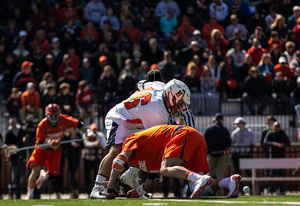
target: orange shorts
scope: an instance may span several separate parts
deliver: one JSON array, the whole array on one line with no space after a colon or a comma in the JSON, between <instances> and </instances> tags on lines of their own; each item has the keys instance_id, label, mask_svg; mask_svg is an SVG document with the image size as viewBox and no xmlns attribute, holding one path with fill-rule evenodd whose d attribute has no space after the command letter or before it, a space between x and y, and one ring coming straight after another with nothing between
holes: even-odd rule
<instances>
[{"instance_id":1,"label":"orange shorts","mask_svg":"<svg viewBox=\"0 0 300 206\"><path fill-rule=\"evenodd\" d=\"M180 158L184 160L184 164L182 166L189 170L197 173L202 172L209 172L209 168L207 160L207 153L206 155L207 149L206 142L204 138L200 133L195 130L190 128L184 127L176 132L175 136L170 140L166 146L164 154L163 159L170 157L176 158Z\"/></svg>"},{"instance_id":2,"label":"orange shorts","mask_svg":"<svg viewBox=\"0 0 300 206\"><path fill-rule=\"evenodd\" d=\"M61 147L56 150L49 150L45 149L35 148L30 157L27 163L27 167L32 168L39 166L43 166L46 165L47 169L47 173L48 173L52 174L56 176L60 175L60 169L61 151Z\"/></svg>"}]
</instances>

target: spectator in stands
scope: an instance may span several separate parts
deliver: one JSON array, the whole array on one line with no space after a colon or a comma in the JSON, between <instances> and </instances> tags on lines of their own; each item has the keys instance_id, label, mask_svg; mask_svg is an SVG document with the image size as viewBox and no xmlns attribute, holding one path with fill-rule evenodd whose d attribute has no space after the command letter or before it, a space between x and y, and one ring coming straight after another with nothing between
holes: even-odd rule
<instances>
[{"instance_id":1,"label":"spectator in stands","mask_svg":"<svg viewBox=\"0 0 300 206\"><path fill-rule=\"evenodd\" d=\"M26 49L23 41L18 41L17 45L13 51L12 50L12 54L16 57L16 61L19 63L20 63L26 60L27 59L28 59L30 52Z\"/></svg>"},{"instance_id":2,"label":"spectator in stands","mask_svg":"<svg viewBox=\"0 0 300 206\"><path fill-rule=\"evenodd\" d=\"M140 64L140 65L138 69L136 77L138 81L145 79L146 79L146 75L149 70L150 72L150 70L148 62L144 61L143 60Z\"/></svg>"},{"instance_id":3,"label":"spectator in stands","mask_svg":"<svg viewBox=\"0 0 300 206\"><path fill-rule=\"evenodd\" d=\"M135 20L135 16L134 13L128 6L120 4L119 19L120 19L121 27L125 25L127 20L128 20L128 19L133 21Z\"/></svg>"},{"instance_id":4,"label":"spectator in stands","mask_svg":"<svg viewBox=\"0 0 300 206\"><path fill-rule=\"evenodd\" d=\"M204 105L202 106L203 110L202 110L204 115L212 115L216 113L219 109L220 96L218 91L217 90L217 81L215 77L213 75L211 71L208 67L204 66L204 70L201 77L201 92L203 93L204 99Z\"/></svg>"},{"instance_id":5,"label":"spectator in stands","mask_svg":"<svg viewBox=\"0 0 300 206\"><path fill-rule=\"evenodd\" d=\"M93 142L86 140L83 141L84 145L82 152L83 163L84 171L85 193L90 194L92 186L90 179L92 170L96 175L97 173L99 164L102 159L104 154L103 149L104 144L105 146L106 139L105 135L101 132L99 131L98 126L94 123L90 124L89 128L96 136L96 141ZM85 133L83 137L84 139L85 137Z\"/></svg>"},{"instance_id":6,"label":"spectator in stands","mask_svg":"<svg viewBox=\"0 0 300 206\"><path fill-rule=\"evenodd\" d=\"M160 25L160 29L164 38L166 41L170 40L171 36L172 36L172 32L178 25L177 19L175 15L174 17L174 13L173 11L169 9L165 16L162 16L159 20Z\"/></svg>"},{"instance_id":7,"label":"spectator in stands","mask_svg":"<svg viewBox=\"0 0 300 206\"><path fill-rule=\"evenodd\" d=\"M145 51L141 51L143 52L143 55L142 60L148 61L149 65L156 64L162 60L163 58L163 53L161 49L158 44L157 39L153 38L152 37L149 41L149 49Z\"/></svg>"},{"instance_id":8,"label":"spectator in stands","mask_svg":"<svg viewBox=\"0 0 300 206\"><path fill-rule=\"evenodd\" d=\"M87 81L91 89L94 87L95 77L94 73L94 69L90 66L90 62L88 58L84 58L82 61L82 65L79 69L79 78L80 80L84 80Z\"/></svg>"},{"instance_id":9,"label":"spectator in stands","mask_svg":"<svg viewBox=\"0 0 300 206\"><path fill-rule=\"evenodd\" d=\"M285 158L285 148L289 146L290 146L290 140L285 131L281 129L281 126L279 122L274 122L273 127L273 131L269 132L266 136L263 144L271 148L269 155L269 158ZM284 182L280 182L276 181L278 182L267 182L269 183L267 189L271 192L276 192L276 195L279 195L285 192L285 189ZM267 175L270 177L285 177L285 170L279 169L274 169L269 171L271 172Z\"/></svg>"},{"instance_id":10,"label":"spectator in stands","mask_svg":"<svg viewBox=\"0 0 300 206\"><path fill-rule=\"evenodd\" d=\"M238 96L240 96L242 95L242 91L245 78L250 74L248 72L251 67L255 65L254 64L251 57L247 52L244 57L244 58L242 66L238 67L237 68L237 75L238 85L238 89L239 91Z\"/></svg>"},{"instance_id":11,"label":"spectator in stands","mask_svg":"<svg viewBox=\"0 0 300 206\"><path fill-rule=\"evenodd\" d=\"M64 73L66 69L70 67L71 68L73 69L74 75L74 76L77 80L79 76L78 66L76 70L76 66L72 61L71 63L70 56L69 54L64 54L62 62L58 67L56 77L56 79L58 79L64 76Z\"/></svg>"},{"instance_id":12,"label":"spectator in stands","mask_svg":"<svg viewBox=\"0 0 300 206\"><path fill-rule=\"evenodd\" d=\"M112 30L117 31L120 29L120 24L119 19L115 16L113 7L108 7L106 11L106 14L105 15L101 17L100 24L100 28L102 28L105 21L109 21Z\"/></svg>"},{"instance_id":13,"label":"spectator in stands","mask_svg":"<svg viewBox=\"0 0 300 206\"><path fill-rule=\"evenodd\" d=\"M253 44L253 41L255 38L258 39L261 45L264 49L267 49L268 47L268 41L263 31L263 27L264 28L266 27L257 26L256 28L255 26L255 29L254 33L249 36L248 40L248 44L251 45Z\"/></svg>"},{"instance_id":14,"label":"spectator in stands","mask_svg":"<svg viewBox=\"0 0 300 206\"><path fill-rule=\"evenodd\" d=\"M226 48L229 44L229 43L224 37L218 29L213 29L211 33L211 39L209 43L208 41L208 47L216 57L218 62L222 61L226 53Z\"/></svg>"},{"instance_id":15,"label":"spectator in stands","mask_svg":"<svg viewBox=\"0 0 300 206\"><path fill-rule=\"evenodd\" d=\"M271 34L271 36L269 40L268 41L268 50L272 50L270 49L274 46L272 45L278 45L278 47L280 51L281 54L283 51L283 44L281 40L279 39L278 32L276 31L272 31Z\"/></svg>"},{"instance_id":16,"label":"spectator in stands","mask_svg":"<svg viewBox=\"0 0 300 206\"><path fill-rule=\"evenodd\" d=\"M43 112L45 108L48 104L53 103L57 104L58 102L56 90L55 85L55 83L48 83L45 90L44 91L41 95L41 105Z\"/></svg>"},{"instance_id":17,"label":"spectator in stands","mask_svg":"<svg viewBox=\"0 0 300 206\"><path fill-rule=\"evenodd\" d=\"M285 57L281 56L279 59L279 64L278 64L274 66L274 72L276 77L276 73L280 71L282 72L284 78L287 79L291 79L292 75L292 71L290 67L288 65L286 61Z\"/></svg>"},{"instance_id":18,"label":"spectator in stands","mask_svg":"<svg viewBox=\"0 0 300 206\"><path fill-rule=\"evenodd\" d=\"M278 7L278 13L282 14L286 20L292 15L293 15L293 7L295 6L295 2L292 2L292 0L285 0L281 2L279 2Z\"/></svg>"},{"instance_id":19,"label":"spectator in stands","mask_svg":"<svg viewBox=\"0 0 300 206\"><path fill-rule=\"evenodd\" d=\"M210 15L210 17L209 22L204 24L203 29L202 31L204 40L208 43L211 42L211 33L213 30L214 29L219 29L219 30L223 36L224 34L224 29L222 25L218 24L217 17L215 14L214 14Z\"/></svg>"},{"instance_id":20,"label":"spectator in stands","mask_svg":"<svg viewBox=\"0 0 300 206\"><path fill-rule=\"evenodd\" d=\"M191 37L190 42L193 41L197 41L199 43L199 47L203 49L202 50L206 49L208 47L207 43L201 36L201 34L200 30L196 29L193 31L193 37Z\"/></svg>"},{"instance_id":21,"label":"spectator in stands","mask_svg":"<svg viewBox=\"0 0 300 206\"><path fill-rule=\"evenodd\" d=\"M300 43L300 17L298 17L297 20L297 24L294 26L293 30L295 34L295 40L298 46Z\"/></svg>"},{"instance_id":22,"label":"spectator in stands","mask_svg":"<svg viewBox=\"0 0 300 206\"><path fill-rule=\"evenodd\" d=\"M300 75L300 67L296 67L293 71L293 75L291 79L291 90L295 89L297 86L297 79Z\"/></svg>"},{"instance_id":23,"label":"spectator in stands","mask_svg":"<svg viewBox=\"0 0 300 206\"><path fill-rule=\"evenodd\" d=\"M21 97L22 107L20 110L20 122L23 123L25 122L25 117L29 114L35 115L34 116L35 119L41 120L43 117L43 112L40 106L41 106L40 97L39 93L36 90L35 92L35 87L33 82L29 82L28 84L27 82L27 90L22 93Z\"/></svg>"},{"instance_id":24,"label":"spectator in stands","mask_svg":"<svg viewBox=\"0 0 300 206\"><path fill-rule=\"evenodd\" d=\"M195 54L192 59L188 64L187 69L186 67L186 72L184 73L188 73L189 68L189 64L194 63L195 63L197 68L196 71L196 75L199 77L201 77L203 73L204 69L204 66L202 62L201 57L197 54Z\"/></svg>"},{"instance_id":25,"label":"spectator in stands","mask_svg":"<svg viewBox=\"0 0 300 206\"><path fill-rule=\"evenodd\" d=\"M191 26L200 30L202 30L203 25L204 23L201 15L200 15L196 12L195 11L194 6L192 5L188 5L186 8L186 13L185 11L184 16L188 17L190 21Z\"/></svg>"},{"instance_id":26,"label":"spectator in stands","mask_svg":"<svg viewBox=\"0 0 300 206\"><path fill-rule=\"evenodd\" d=\"M14 83L13 80L16 74L19 70L19 68L16 64L16 62L14 56L10 53L6 54L0 54L0 56L3 55L5 56L2 56L3 60L2 68L0 70L1 70L2 80L0 80L0 96L6 99L7 98L9 97L10 93L10 91L6 88L10 88L15 85L11 84ZM1 44L0 42L0 46L1 48Z\"/></svg>"},{"instance_id":27,"label":"spectator in stands","mask_svg":"<svg viewBox=\"0 0 300 206\"><path fill-rule=\"evenodd\" d=\"M171 51L166 50L163 54L163 60L159 62L158 63L157 65L158 69L161 73L165 82L166 83L173 79L174 78L180 79L181 77L181 70L180 72L176 64L173 60L172 56Z\"/></svg>"},{"instance_id":28,"label":"spectator in stands","mask_svg":"<svg viewBox=\"0 0 300 206\"><path fill-rule=\"evenodd\" d=\"M293 59L297 59L296 58L295 43L291 41L289 41L285 43L285 51L283 52L283 56L286 58L288 66L289 64L289 67L291 62Z\"/></svg>"},{"instance_id":29,"label":"spectator in stands","mask_svg":"<svg viewBox=\"0 0 300 206\"><path fill-rule=\"evenodd\" d=\"M223 0L213 0L213 2L211 3L209 7L209 11L210 15L216 15L218 21L222 23L224 21L228 14L228 8L227 4L224 3Z\"/></svg>"},{"instance_id":30,"label":"spectator in stands","mask_svg":"<svg viewBox=\"0 0 300 206\"><path fill-rule=\"evenodd\" d=\"M90 20L88 21L87 22L84 28L82 29L80 37L81 40L86 39L88 34L90 34L94 37L92 38L98 41L99 40L99 36L98 32L94 27L94 25L92 21Z\"/></svg>"},{"instance_id":31,"label":"spectator in stands","mask_svg":"<svg viewBox=\"0 0 300 206\"><path fill-rule=\"evenodd\" d=\"M44 90L47 88L47 84L52 83L56 83L53 80L53 74L50 72L46 72L43 76L42 80L39 84L38 90L40 94L43 94Z\"/></svg>"},{"instance_id":32,"label":"spectator in stands","mask_svg":"<svg viewBox=\"0 0 300 206\"><path fill-rule=\"evenodd\" d=\"M228 3L229 12L228 13L236 14L237 18L239 23L243 24L247 24L250 18L251 18L251 14L250 7L248 2L244 0L234 0ZM236 11L233 10L235 9Z\"/></svg>"},{"instance_id":33,"label":"spectator in stands","mask_svg":"<svg viewBox=\"0 0 300 206\"><path fill-rule=\"evenodd\" d=\"M266 155L268 154L265 152L268 152L267 148L265 148L264 144L264 140L266 136L267 133L273 131L273 124L277 121L275 117L272 115L268 115L266 121L266 128L263 129L260 142L262 147L263 147L264 155L265 153L264 157L268 157Z\"/></svg>"},{"instance_id":34,"label":"spectator in stands","mask_svg":"<svg viewBox=\"0 0 300 206\"><path fill-rule=\"evenodd\" d=\"M288 114L289 112L289 106L286 105L290 105L289 99L291 90L291 83L290 79L285 78L284 79L283 74L280 70L279 72L277 72L275 77L271 84L272 88L272 96L274 104L274 113L277 114Z\"/></svg>"},{"instance_id":35,"label":"spectator in stands","mask_svg":"<svg viewBox=\"0 0 300 206\"><path fill-rule=\"evenodd\" d=\"M77 10L73 2L73 0L65 0L65 5L62 9L62 11L64 15L64 21L67 22L70 20L72 20L74 23L79 24L79 18Z\"/></svg>"},{"instance_id":36,"label":"spectator in stands","mask_svg":"<svg viewBox=\"0 0 300 206\"><path fill-rule=\"evenodd\" d=\"M275 77L274 68L273 64L271 60L271 55L267 53L264 53L262 56L260 61L258 65L258 69L260 70L260 76L262 76L268 85L269 84L270 84L274 77Z\"/></svg>"},{"instance_id":37,"label":"spectator in stands","mask_svg":"<svg viewBox=\"0 0 300 206\"><path fill-rule=\"evenodd\" d=\"M217 64L216 58L215 56L211 54L212 55L209 55L208 61L205 65L206 67L210 69L211 73L217 80L218 82L220 78L220 76L221 68L218 63Z\"/></svg>"},{"instance_id":38,"label":"spectator in stands","mask_svg":"<svg viewBox=\"0 0 300 206\"><path fill-rule=\"evenodd\" d=\"M254 134L250 128L246 126L246 122L244 118L242 117L237 117L233 122L236 127L233 131L232 130L231 137L232 141L230 150L231 152L231 157L234 169L234 173L239 174L241 173L239 161L240 158L249 158L253 157L253 148L255 145L255 138ZM251 177L251 172L246 170L248 177ZM243 188L242 186L239 188Z\"/></svg>"},{"instance_id":39,"label":"spectator in stands","mask_svg":"<svg viewBox=\"0 0 300 206\"><path fill-rule=\"evenodd\" d=\"M73 116L76 108L75 103L75 97L70 94L70 84L66 83L61 83L59 87L59 91L57 97L57 102L60 107L62 115L63 114L64 114L68 115Z\"/></svg>"},{"instance_id":40,"label":"spectator in stands","mask_svg":"<svg viewBox=\"0 0 300 206\"><path fill-rule=\"evenodd\" d=\"M28 61L24 61L21 66L21 71L17 73L14 77L12 85L13 87L17 87L21 92L24 92L27 88L27 83L32 82L36 85L36 80L33 75L32 70L33 63Z\"/></svg>"},{"instance_id":41,"label":"spectator in stands","mask_svg":"<svg viewBox=\"0 0 300 206\"><path fill-rule=\"evenodd\" d=\"M140 43L141 39L141 34L139 30L133 26L133 23L131 19L127 19L125 23L122 28L118 31L119 35L119 36L124 32L128 33L129 36L132 41L136 43Z\"/></svg>"},{"instance_id":42,"label":"spectator in stands","mask_svg":"<svg viewBox=\"0 0 300 206\"><path fill-rule=\"evenodd\" d=\"M262 115L267 105L269 100L269 96L267 94L267 87L265 82L261 76L259 76L259 71L257 67L253 66L248 71L249 74L244 81L243 88L243 98L249 111L249 114L253 115L257 114ZM254 99L258 99L260 103L260 105L256 111L254 107L253 100L256 100Z\"/></svg>"},{"instance_id":43,"label":"spectator in stands","mask_svg":"<svg viewBox=\"0 0 300 206\"><path fill-rule=\"evenodd\" d=\"M179 16L181 12L180 9L177 4L176 1L170 0L162 0L156 5L155 10L155 17L158 18L165 16L168 11L168 9L172 9L174 13L174 14L177 18Z\"/></svg>"},{"instance_id":44,"label":"spectator in stands","mask_svg":"<svg viewBox=\"0 0 300 206\"><path fill-rule=\"evenodd\" d=\"M224 61L224 64L221 69L220 83L220 87L223 99L232 98L237 98L238 89L237 76L237 68L234 64L234 61L232 56L226 54Z\"/></svg>"},{"instance_id":45,"label":"spectator in stands","mask_svg":"<svg viewBox=\"0 0 300 206\"><path fill-rule=\"evenodd\" d=\"M224 118L222 114L220 113L216 113L214 117L215 117L215 122L206 129L204 135L207 145L207 157L210 170L209 175L212 177L217 179L222 178L225 176L225 171L226 157L225 152L230 145L231 145L231 141L230 134L227 128L223 126L224 122Z\"/></svg>"},{"instance_id":46,"label":"spectator in stands","mask_svg":"<svg viewBox=\"0 0 300 206\"><path fill-rule=\"evenodd\" d=\"M258 39L256 38L255 37L252 41L252 45L247 51L248 54L250 54L255 65L259 65L258 64L261 58L262 54L268 52L263 48L262 48Z\"/></svg>"},{"instance_id":47,"label":"spectator in stands","mask_svg":"<svg viewBox=\"0 0 300 206\"><path fill-rule=\"evenodd\" d=\"M293 29L294 27L297 23L298 16L299 18L300 16L300 6L297 5L293 7L293 15L289 16L287 22L288 29Z\"/></svg>"},{"instance_id":48,"label":"spectator in stands","mask_svg":"<svg viewBox=\"0 0 300 206\"><path fill-rule=\"evenodd\" d=\"M278 45L276 44L274 44L270 50L269 53L271 56L271 58L273 65L277 65L279 63L279 59L282 55L282 53L281 53Z\"/></svg>"},{"instance_id":49,"label":"spectator in stands","mask_svg":"<svg viewBox=\"0 0 300 206\"><path fill-rule=\"evenodd\" d=\"M248 32L245 26L239 23L238 24L238 19L236 14L232 14L230 17L231 24L227 26L225 30L225 34L227 38L228 41L231 41L233 39L234 31L236 28L240 30L241 34L241 39L244 40L248 37L247 36Z\"/></svg>"},{"instance_id":50,"label":"spectator in stands","mask_svg":"<svg viewBox=\"0 0 300 206\"><path fill-rule=\"evenodd\" d=\"M283 42L286 42L287 38L287 26L285 20L285 18L281 15L279 14L275 19L273 23L272 23L270 27L272 31L277 31L279 39Z\"/></svg>"},{"instance_id":51,"label":"spectator in stands","mask_svg":"<svg viewBox=\"0 0 300 206\"><path fill-rule=\"evenodd\" d=\"M19 112L22 107L21 99L21 95L18 88L14 87L11 89L11 93L8 99L7 100L6 107L10 117L13 117L16 118L19 122L20 118Z\"/></svg>"},{"instance_id":52,"label":"spectator in stands","mask_svg":"<svg viewBox=\"0 0 300 206\"><path fill-rule=\"evenodd\" d=\"M274 22L278 15L278 13L276 11L276 7L277 6L274 5L270 6L269 11L269 13L265 16L265 20L267 28L264 30L267 32L271 30L271 26L273 22Z\"/></svg>"},{"instance_id":53,"label":"spectator in stands","mask_svg":"<svg viewBox=\"0 0 300 206\"><path fill-rule=\"evenodd\" d=\"M118 92L118 81L113 69L110 65L106 65L98 81L98 85L99 95L98 100L100 104L103 108L104 115L119 101Z\"/></svg>"},{"instance_id":54,"label":"spectator in stands","mask_svg":"<svg viewBox=\"0 0 300 206\"><path fill-rule=\"evenodd\" d=\"M25 164L26 152L23 151L18 153L11 155L10 154L9 161L11 175L10 188L10 196L12 200L14 195L16 196L16 199L20 199L21 195L21 187L20 185L24 179L25 175ZM5 144L10 147L13 147L22 148L24 145L23 139L25 135L25 130L22 129L21 125L18 124L18 119L14 117L10 117L12 118L9 118L9 126L7 131L5 135L5 140L4 144Z\"/></svg>"},{"instance_id":55,"label":"spectator in stands","mask_svg":"<svg viewBox=\"0 0 300 206\"><path fill-rule=\"evenodd\" d=\"M298 126L300 123L300 77L298 77L297 80L297 85L293 90L291 94L291 99L293 103L294 108L296 112L298 119Z\"/></svg>"},{"instance_id":56,"label":"spectator in stands","mask_svg":"<svg viewBox=\"0 0 300 206\"><path fill-rule=\"evenodd\" d=\"M135 90L135 86L137 82L136 78L134 76L131 72L129 68L130 67L124 67L124 68L118 79L118 83L119 89L118 88L120 100L122 101L128 98L133 91Z\"/></svg>"},{"instance_id":57,"label":"spectator in stands","mask_svg":"<svg viewBox=\"0 0 300 206\"><path fill-rule=\"evenodd\" d=\"M291 61L289 65L292 70L295 71L296 67L300 67L300 50L296 50L295 54L295 58L292 60Z\"/></svg>"},{"instance_id":58,"label":"spectator in stands","mask_svg":"<svg viewBox=\"0 0 300 206\"><path fill-rule=\"evenodd\" d=\"M44 11L40 10L35 1L30 4L30 11L29 11L26 19L31 22L35 30L36 29L41 29L46 25L47 19L47 15Z\"/></svg>"},{"instance_id":59,"label":"spectator in stands","mask_svg":"<svg viewBox=\"0 0 300 206\"><path fill-rule=\"evenodd\" d=\"M94 36L91 32L87 32L85 35L85 37L79 42L79 46L83 52L86 51L90 53L94 53L96 51L98 44L99 46L99 41L96 40Z\"/></svg>"},{"instance_id":60,"label":"spectator in stands","mask_svg":"<svg viewBox=\"0 0 300 206\"><path fill-rule=\"evenodd\" d=\"M51 42L53 38L54 38L60 35L60 27L58 25L57 20L52 17L51 17L49 18L48 19L46 28L45 26L45 31L47 39Z\"/></svg>"},{"instance_id":61,"label":"spectator in stands","mask_svg":"<svg viewBox=\"0 0 300 206\"><path fill-rule=\"evenodd\" d=\"M41 29L36 32L32 45L33 46L38 45L42 48L41 49L45 55L49 53L50 51L50 43L48 39L46 37L45 31L42 29Z\"/></svg>"},{"instance_id":62,"label":"spectator in stands","mask_svg":"<svg viewBox=\"0 0 300 206\"><path fill-rule=\"evenodd\" d=\"M166 50L170 50L172 53L172 55L173 59L177 59L177 57L179 53L185 46L185 44L179 39L179 35L177 31L175 30L174 29L171 33L171 38L170 40L165 43L167 43Z\"/></svg>"},{"instance_id":63,"label":"spectator in stands","mask_svg":"<svg viewBox=\"0 0 300 206\"><path fill-rule=\"evenodd\" d=\"M55 37L52 39L51 46L49 54L46 55L46 60L50 60L52 57L53 62L51 61L46 61L45 63L45 67L47 67L43 70L46 71L52 72L52 74L56 77L55 73L56 75L58 65L60 64L63 58L63 51L62 51L60 46L61 44L59 38ZM67 41L66 43L65 41L63 45L68 45ZM65 34L63 35L67 36L70 34Z\"/></svg>"},{"instance_id":64,"label":"spectator in stands","mask_svg":"<svg viewBox=\"0 0 300 206\"><path fill-rule=\"evenodd\" d=\"M55 1L50 9L50 16L56 20L61 24L65 21L65 19L63 11L59 2Z\"/></svg>"},{"instance_id":65,"label":"spectator in stands","mask_svg":"<svg viewBox=\"0 0 300 206\"><path fill-rule=\"evenodd\" d=\"M77 92L78 85L78 81L75 79L73 69L70 67L69 67L65 70L64 75L64 76L57 80L56 85L56 90L59 91L60 87L61 84L64 83L68 83L70 86L70 95L74 96L74 98Z\"/></svg>"},{"instance_id":66,"label":"spectator in stands","mask_svg":"<svg viewBox=\"0 0 300 206\"><path fill-rule=\"evenodd\" d=\"M177 29L177 31L179 35L181 41L185 43L185 45L189 45L188 44L190 41L193 35L193 32L195 29L190 23L189 17L185 16L184 16L181 22L181 24Z\"/></svg>"},{"instance_id":67,"label":"spectator in stands","mask_svg":"<svg viewBox=\"0 0 300 206\"><path fill-rule=\"evenodd\" d=\"M243 65L244 61L244 57L246 53L246 51L242 48L241 43L239 40L234 40L233 45L232 43L232 48L228 50L226 54L230 55L232 56L234 60L234 64L238 67L241 67Z\"/></svg>"},{"instance_id":68,"label":"spectator in stands","mask_svg":"<svg viewBox=\"0 0 300 206\"><path fill-rule=\"evenodd\" d=\"M192 63L189 63L187 73L182 77L182 81L187 85L190 90L191 94L190 101L191 101L190 106L191 109L195 115L198 115L203 114L204 110L203 109L204 105L204 101L203 96L200 92L201 92L201 87L200 78L197 74L197 67L195 63L194 62L190 62Z\"/></svg>"},{"instance_id":69,"label":"spectator in stands","mask_svg":"<svg viewBox=\"0 0 300 206\"><path fill-rule=\"evenodd\" d=\"M99 0L90 0L86 5L84 9L84 17L86 20L93 21L93 23L99 25L100 22L102 17L106 14L106 8L104 4Z\"/></svg>"},{"instance_id":70,"label":"spectator in stands","mask_svg":"<svg viewBox=\"0 0 300 206\"><path fill-rule=\"evenodd\" d=\"M85 80L81 80L78 84L78 90L76 96L76 103L79 114L79 119L82 121L84 121L85 114L88 113L90 116L90 124L93 123L95 116L95 107L98 105L96 105L91 91L88 84Z\"/></svg>"},{"instance_id":71,"label":"spectator in stands","mask_svg":"<svg viewBox=\"0 0 300 206\"><path fill-rule=\"evenodd\" d=\"M142 11L141 15L140 20L138 23L138 27L140 31L144 33L148 31L152 32L154 36L157 36L159 32L159 24L157 24L157 21L153 14L152 10L150 10L150 8L146 6L146 7L143 8Z\"/></svg>"}]
</instances>

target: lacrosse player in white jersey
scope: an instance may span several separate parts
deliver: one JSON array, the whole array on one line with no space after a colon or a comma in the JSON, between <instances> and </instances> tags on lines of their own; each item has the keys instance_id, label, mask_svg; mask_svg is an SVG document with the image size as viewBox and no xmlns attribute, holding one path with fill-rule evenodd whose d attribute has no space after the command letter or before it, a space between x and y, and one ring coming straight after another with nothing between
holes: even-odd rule
<instances>
[{"instance_id":1,"label":"lacrosse player in white jersey","mask_svg":"<svg viewBox=\"0 0 300 206\"><path fill-rule=\"evenodd\" d=\"M113 161L116 156L121 152L123 140L130 135L141 130L147 129L154 126L168 123L169 124L176 124L176 115L180 115L185 119L185 124L195 128L195 123L194 116L190 110L186 106L190 104L190 91L186 84L179 80L174 79L165 84L159 70L152 70L147 73L147 81L140 81L137 85L138 90L127 99L118 104L109 111L105 119L105 125L107 132L107 141L104 147L105 150L110 149L108 154L103 158L100 164L94 187L91 192L90 198L95 199L106 198L100 194L103 188L103 184L107 179L111 171ZM140 169L134 168L129 168L120 178L121 182L128 185L133 188L138 187L137 174Z\"/></svg>"}]
</instances>

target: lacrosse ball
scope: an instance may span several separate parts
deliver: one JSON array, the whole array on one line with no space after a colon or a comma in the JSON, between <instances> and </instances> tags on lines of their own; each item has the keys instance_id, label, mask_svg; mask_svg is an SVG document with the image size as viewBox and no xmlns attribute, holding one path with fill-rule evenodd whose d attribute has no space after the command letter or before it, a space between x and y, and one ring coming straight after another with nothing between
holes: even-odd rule
<instances>
[{"instance_id":1,"label":"lacrosse ball","mask_svg":"<svg viewBox=\"0 0 300 206\"><path fill-rule=\"evenodd\" d=\"M250 191L250 190L249 186L244 186L243 189L244 194L245 193L249 193Z\"/></svg>"}]
</instances>

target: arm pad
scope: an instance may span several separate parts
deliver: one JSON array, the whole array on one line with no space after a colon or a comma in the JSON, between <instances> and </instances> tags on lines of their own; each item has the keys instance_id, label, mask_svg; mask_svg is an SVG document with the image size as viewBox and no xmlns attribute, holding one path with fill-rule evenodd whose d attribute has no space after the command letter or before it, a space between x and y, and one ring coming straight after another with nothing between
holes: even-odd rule
<instances>
[{"instance_id":1,"label":"arm pad","mask_svg":"<svg viewBox=\"0 0 300 206\"><path fill-rule=\"evenodd\" d=\"M119 154L113 161L112 168L117 171L123 171L124 169L124 163L125 165L128 161L128 160L127 156L123 153Z\"/></svg>"}]
</instances>

